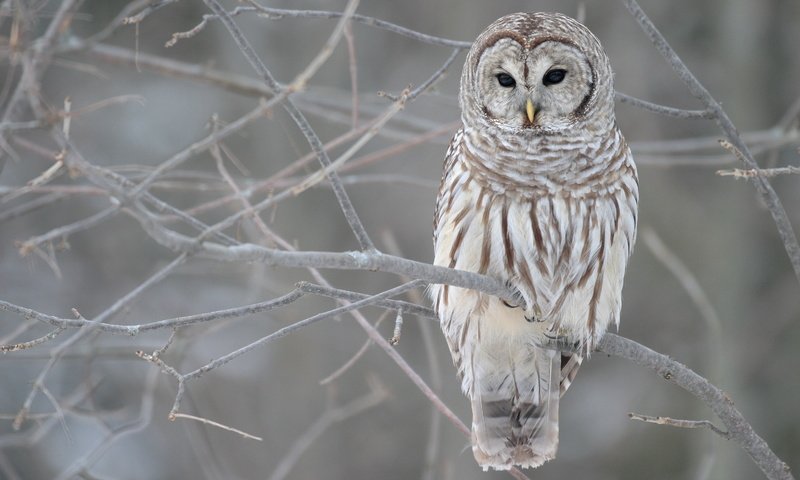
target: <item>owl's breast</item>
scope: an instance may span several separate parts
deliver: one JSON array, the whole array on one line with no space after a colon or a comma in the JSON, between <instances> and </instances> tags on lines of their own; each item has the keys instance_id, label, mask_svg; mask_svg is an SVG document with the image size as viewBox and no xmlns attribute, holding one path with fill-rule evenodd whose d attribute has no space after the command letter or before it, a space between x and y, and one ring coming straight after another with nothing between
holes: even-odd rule
<instances>
[{"instance_id":1,"label":"owl's breast","mask_svg":"<svg viewBox=\"0 0 800 480\"><path fill-rule=\"evenodd\" d=\"M629 190L636 187L635 182L578 197L567 194L542 193L528 196L515 191L497 192L476 179L474 171L462 162L455 161L446 173L438 206L435 239L435 264L489 275L512 283L524 297L527 307L524 316L566 330L583 338L593 338L609 324L618 321L622 279L635 232L635 210L637 197ZM449 288L444 287L438 299L446 305L451 301ZM484 308L475 294L476 303L469 308Z\"/></svg>"}]
</instances>

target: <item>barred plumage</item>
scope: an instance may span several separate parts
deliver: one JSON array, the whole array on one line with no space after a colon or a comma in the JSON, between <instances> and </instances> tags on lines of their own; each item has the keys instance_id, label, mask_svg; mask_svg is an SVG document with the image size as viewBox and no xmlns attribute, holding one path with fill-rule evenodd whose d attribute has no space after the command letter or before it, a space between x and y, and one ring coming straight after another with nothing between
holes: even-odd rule
<instances>
[{"instance_id":1,"label":"barred plumage","mask_svg":"<svg viewBox=\"0 0 800 480\"><path fill-rule=\"evenodd\" d=\"M496 21L476 41L468 55L462 76L461 97L463 128L457 132L447 151L434 222L435 264L490 275L508 282L518 290L525 303L519 308L479 292L446 286L432 288L434 304L462 383L462 390L471 400L473 412L473 451L480 466L504 469L514 465L537 466L555 456L558 439L558 402L580 367L583 355L589 353L610 324L618 325L623 275L635 238L639 183L630 152L614 121L610 63L595 38L585 27L560 14L514 14ZM561 353L535 346L546 336L556 336L582 345L584 354ZM556 86L540 79L558 66L567 73ZM514 78L512 88L495 80L502 72Z\"/></svg>"}]
</instances>

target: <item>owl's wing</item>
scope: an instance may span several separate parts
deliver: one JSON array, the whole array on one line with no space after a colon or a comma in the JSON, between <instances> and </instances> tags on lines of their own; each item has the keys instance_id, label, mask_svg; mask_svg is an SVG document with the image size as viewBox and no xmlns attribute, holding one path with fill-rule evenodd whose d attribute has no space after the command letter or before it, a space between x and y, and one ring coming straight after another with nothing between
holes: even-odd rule
<instances>
[{"instance_id":1,"label":"owl's wing","mask_svg":"<svg viewBox=\"0 0 800 480\"><path fill-rule=\"evenodd\" d=\"M436 244L440 236L439 229L442 223L442 218L444 211L452 205L454 190L448 186L453 184L448 176L454 171L453 166L457 159L458 155L458 150L463 134L463 130L459 129L455 134L448 147L445 157L443 168L443 174L441 180L434 211L433 230L434 244Z\"/></svg>"}]
</instances>

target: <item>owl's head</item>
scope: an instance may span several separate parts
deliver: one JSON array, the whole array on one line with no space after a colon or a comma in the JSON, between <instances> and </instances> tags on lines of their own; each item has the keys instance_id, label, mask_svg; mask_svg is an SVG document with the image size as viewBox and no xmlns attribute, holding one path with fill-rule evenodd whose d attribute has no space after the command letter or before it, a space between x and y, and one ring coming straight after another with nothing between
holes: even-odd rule
<instances>
[{"instance_id":1,"label":"owl's head","mask_svg":"<svg viewBox=\"0 0 800 480\"><path fill-rule=\"evenodd\" d=\"M525 133L539 134L557 132L578 125L592 129L593 125L607 125L613 122L613 89L610 63L597 38L584 26L572 18L556 13L517 13L500 18L487 28L478 38L469 51L462 76L460 99L464 123L468 126L489 124L514 134Z\"/></svg>"}]
</instances>

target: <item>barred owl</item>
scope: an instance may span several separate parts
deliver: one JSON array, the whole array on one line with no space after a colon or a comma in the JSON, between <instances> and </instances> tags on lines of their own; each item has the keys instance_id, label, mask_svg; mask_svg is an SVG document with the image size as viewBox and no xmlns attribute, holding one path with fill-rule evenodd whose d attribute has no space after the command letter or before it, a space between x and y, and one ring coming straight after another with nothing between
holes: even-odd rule
<instances>
[{"instance_id":1,"label":"barred owl","mask_svg":"<svg viewBox=\"0 0 800 480\"><path fill-rule=\"evenodd\" d=\"M611 65L598 40L583 24L557 13L517 13L498 19L477 38L467 56L461 79L460 102L463 126L455 135L447 151L434 220L435 264L488 275L509 283L519 294L516 304L473 290L440 285L431 288L433 302L472 412L472 451L482 468L536 467L555 457L557 448L559 399L574 378L583 357L589 354L610 325L618 326L624 273L637 231L638 179L631 153L615 122ZM566 352L539 346L549 338L578 347Z\"/></svg>"}]
</instances>

